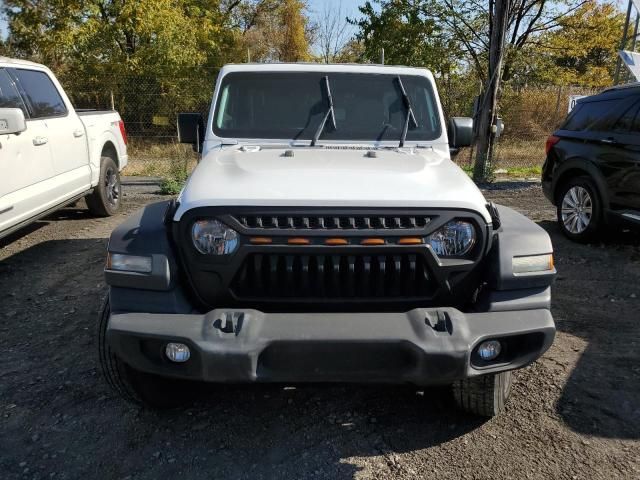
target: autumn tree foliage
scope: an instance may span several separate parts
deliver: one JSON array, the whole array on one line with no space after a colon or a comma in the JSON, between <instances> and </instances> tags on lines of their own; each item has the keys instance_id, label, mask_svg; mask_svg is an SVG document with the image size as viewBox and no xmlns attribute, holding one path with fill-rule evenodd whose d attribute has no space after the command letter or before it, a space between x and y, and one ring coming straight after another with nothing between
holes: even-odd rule
<instances>
[{"instance_id":1,"label":"autumn tree foliage","mask_svg":"<svg viewBox=\"0 0 640 480\"><path fill-rule=\"evenodd\" d=\"M611 85L615 70L618 49L625 18L615 3L603 3L591 0L560 20L558 28L547 33L540 38L533 51L536 69L541 81L567 85L584 85L594 87L602 87Z\"/></svg>"},{"instance_id":2,"label":"autumn tree foliage","mask_svg":"<svg viewBox=\"0 0 640 480\"><path fill-rule=\"evenodd\" d=\"M591 86L612 84L612 67L616 61L616 47L621 38L624 18L616 3L591 0L566 0L555 2L544 0L513 0L509 3L504 66L501 73L503 80L514 85L525 85L533 82L581 84ZM366 60L377 61L383 47L387 62L429 67L444 78L460 76L486 83L490 31L489 12L490 1L484 0L371 0L363 3L359 10L361 16L350 20L358 29L356 38L362 43Z\"/></svg>"}]
</instances>

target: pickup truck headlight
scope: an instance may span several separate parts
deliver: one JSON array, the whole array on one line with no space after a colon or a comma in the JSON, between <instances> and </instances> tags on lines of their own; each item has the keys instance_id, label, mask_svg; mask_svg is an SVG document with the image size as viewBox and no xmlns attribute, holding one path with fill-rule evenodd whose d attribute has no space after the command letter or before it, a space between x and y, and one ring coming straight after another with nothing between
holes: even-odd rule
<instances>
[{"instance_id":1,"label":"pickup truck headlight","mask_svg":"<svg viewBox=\"0 0 640 480\"><path fill-rule=\"evenodd\" d=\"M433 250L439 257L456 256L461 256L469 252L475 244L476 238L476 232L474 226L469 222L458 220L452 220L428 237L428 240Z\"/></svg>"},{"instance_id":2,"label":"pickup truck headlight","mask_svg":"<svg viewBox=\"0 0 640 480\"><path fill-rule=\"evenodd\" d=\"M223 255L233 253L239 245L239 241L237 232L224 224L216 220L200 220L195 222L192 228L192 237L195 248L202 254Z\"/></svg>"}]
</instances>

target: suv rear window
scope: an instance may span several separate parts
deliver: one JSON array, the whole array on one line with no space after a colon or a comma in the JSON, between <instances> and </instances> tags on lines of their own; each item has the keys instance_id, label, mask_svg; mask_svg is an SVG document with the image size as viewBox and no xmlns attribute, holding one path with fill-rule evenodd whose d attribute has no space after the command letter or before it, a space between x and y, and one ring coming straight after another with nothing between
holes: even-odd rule
<instances>
[{"instance_id":1,"label":"suv rear window","mask_svg":"<svg viewBox=\"0 0 640 480\"><path fill-rule=\"evenodd\" d=\"M578 103L578 104L570 115L565 123L561 128L562 130L577 131L583 131L591 128L596 124L602 124L611 125L616 121L620 111L616 107L625 99L615 98L617 99L583 102Z\"/></svg>"},{"instance_id":2,"label":"suv rear window","mask_svg":"<svg viewBox=\"0 0 640 480\"><path fill-rule=\"evenodd\" d=\"M31 118L45 118L66 115L67 111L65 104L55 86L47 74L43 72L34 70L17 69L12 71L19 81L19 86L23 89L31 111Z\"/></svg>"}]
</instances>

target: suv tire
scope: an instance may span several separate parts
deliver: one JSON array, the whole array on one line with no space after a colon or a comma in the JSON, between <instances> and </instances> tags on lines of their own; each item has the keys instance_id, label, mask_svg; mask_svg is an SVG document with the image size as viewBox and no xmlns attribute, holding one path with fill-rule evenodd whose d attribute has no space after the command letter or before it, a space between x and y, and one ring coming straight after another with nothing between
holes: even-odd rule
<instances>
[{"instance_id":1,"label":"suv tire","mask_svg":"<svg viewBox=\"0 0 640 480\"><path fill-rule=\"evenodd\" d=\"M511 371L501 372L502 373L484 375L460 380L453 384L453 393L455 401L459 408L469 413L484 417L494 417L503 411L511 390L513 375Z\"/></svg>"},{"instance_id":2,"label":"suv tire","mask_svg":"<svg viewBox=\"0 0 640 480\"><path fill-rule=\"evenodd\" d=\"M579 176L568 180L562 184L558 190L557 201L557 220L562 233L568 238L574 241L584 243L594 240L598 235L603 213L601 200L597 189L591 178L587 176Z\"/></svg>"},{"instance_id":3,"label":"suv tire","mask_svg":"<svg viewBox=\"0 0 640 480\"><path fill-rule=\"evenodd\" d=\"M106 340L106 334L110 313L110 306L108 296L104 302L99 316L98 329L98 337L99 361L103 375L109 384L116 393L128 402L147 407L158 409L174 408L183 405L192 399L193 391L190 382L166 378L138 371L123 362L111 349Z\"/></svg>"},{"instance_id":4,"label":"suv tire","mask_svg":"<svg viewBox=\"0 0 640 480\"><path fill-rule=\"evenodd\" d=\"M107 217L116 214L120 208L122 192L122 187L118 168L114 159L109 156L102 155L101 160L101 165L98 183L91 194L86 196L86 202L90 212L94 215L101 217Z\"/></svg>"}]
</instances>

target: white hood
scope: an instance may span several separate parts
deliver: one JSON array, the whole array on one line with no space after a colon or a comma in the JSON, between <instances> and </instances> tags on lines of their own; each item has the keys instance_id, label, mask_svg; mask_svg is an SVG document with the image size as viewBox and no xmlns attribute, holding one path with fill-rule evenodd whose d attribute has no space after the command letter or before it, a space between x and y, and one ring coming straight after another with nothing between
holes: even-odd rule
<instances>
[{"instance_id":1,"label":"white hood","mask_svg":"<svg viewBox=\"0 0 640 480\"><path fill-rule=\"evenodd\" d=\"M462 170L444 155L430 149L376 150L376 157L370 158L365 150L306 148L292 148L293 156L285 156L285 148L266 148L256 151L247 151L237 148L210 151L196 167L179 198L180 204L174 218L178 221L184 212L193 208L208 206L265 206L386 207L419 207L468 209L480 213L489 224L492 220L485 206L486 202L478 188Z\"/></svg>"}]
</instances>

